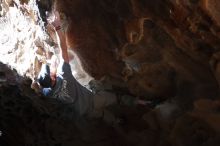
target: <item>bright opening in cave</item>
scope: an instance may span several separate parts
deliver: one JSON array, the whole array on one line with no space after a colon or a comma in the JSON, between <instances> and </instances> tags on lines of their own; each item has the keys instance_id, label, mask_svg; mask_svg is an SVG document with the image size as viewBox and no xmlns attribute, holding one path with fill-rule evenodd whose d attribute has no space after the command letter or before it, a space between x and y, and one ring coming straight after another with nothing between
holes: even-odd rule
<instances>
[{"instance_id":1,"label":"bright opening in cave","mask_svg":"<svg viewBox=\"0 0 220 146\"><path fill-rule=\"evenodd\" d=\"M48 62L50 58L48 54L53 54L58 55L55 48L54 43L45 27L39 11L38 6L35 0L31 0L27 3L21 4L21 1L17 0L17 1L4 0L1 2L0 21L0 49L1 47L0 56L0 61L5 64L7 64L11 67L17 70L18 73L22 76L26 76L30 78L35 81L37 76L39 72L41 62L46 59ZM76 55L73 51L69 51L69 54L72 59L70 62L72 68L73 74L76 78L81 84L86 85L92 79L82 68L80 64L79 60Z\"/></svg>"}]
</instances>

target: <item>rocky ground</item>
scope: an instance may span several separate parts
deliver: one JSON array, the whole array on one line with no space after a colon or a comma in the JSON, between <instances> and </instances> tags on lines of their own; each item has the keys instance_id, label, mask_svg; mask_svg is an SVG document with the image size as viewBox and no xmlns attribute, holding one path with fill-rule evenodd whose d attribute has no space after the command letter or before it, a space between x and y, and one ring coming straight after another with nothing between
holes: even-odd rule
<instances>
[{"instance_id":1,"label":"rocky ground","mask_svg":"<svg viewBox=\"0 0 220 146\"><path fill-rule=\"evenodd\" d=\"M0 132L1 130L0 142L1 146L10 146L25 145L29 146L33 145L40 146L60 146L83 145L132 145L136 142L127 137L128 132L133 134L145 131L147 127L144 123L141 117L146 110L147 113L148 109L143 107L136 108L132 108L124 106L120 106L110 107L115 110L108 109L113 113L115 112L116 118L123 120L117 122L109 123L102 119L90 119L83 117L79 118L74 116L71 105L66 105L58 102L58 101L39 96L30 87L31 83L30 79L21 77L17 73L1 63L0 65L1 71L0 89L1 93L0 97L1 101L0 114ZM132 120L128 120L129 117L132 117ZM144 137L138 138L144 140ZM140 114L139 110L142 111Z\"/></svg>"},{"instance_id":2,"label":"rocky ground","mask_svg":"<svg viewBox=\"0 0 220 146\"><path fill-rule=\"evenodd\" d=\"M75 117L71 105L63 104L53 99L49 99L36 94L30 87L32 82L29 78L25 78L18 75L16 71L1 63L0 78L0 126L1 135L0 140L1 146L15 146L19 145L36 146L49 146L96 145L117 145L134 146L132 145L147 146L145 145L154 146L185 146L189 145L204 146L218 146L220 141L220 116L219 111L220 101L204 100L200 100L195 103L193 112L184 112L176 103L171 101L160 104L157 103L146 106L132 106L120 104L107 107L105 111L106 115L104 118ZM108 88L96 88L96 91L100 90L104 91ZM118 93L116 91L112 90L113 93Z\"/></svg>"}]
</instances>

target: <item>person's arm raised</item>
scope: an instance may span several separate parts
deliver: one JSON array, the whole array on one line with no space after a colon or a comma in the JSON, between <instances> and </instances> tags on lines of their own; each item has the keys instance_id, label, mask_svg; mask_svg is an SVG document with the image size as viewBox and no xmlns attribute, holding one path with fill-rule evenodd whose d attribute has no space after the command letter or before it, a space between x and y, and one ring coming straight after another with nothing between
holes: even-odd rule
<instances>
[{"instance_id":1,"label":"person's arm raised","mask_svg":"<svg viewBox=\"0 0 220 146\"><path fill-rule=\"evenodd\" d=\"M61 28L61 24L59 12L56 11L54 17L50 19L54 19L52 20L48 19L54 28L56 32L56 38L58 42L60 54L61 59L65 60L64 61L64 62L69 63L69 58L67 48L66 40L66 36L64 32L63 32Z\"/></svg>"},{"instance_id":2,"label":"person's arm raised","mask_svg":"<svg viewBox=\"0 0 220 146\"><path fill-rule=\"evenodd\" d=\"M66 41L66 37L63 31L59 28L59 29L56 30L57 38L57 39L59 42L60 54L62 58L64 61L64 62L69 63L69 58L68 54Z\"/></svg>"}]
</instances>

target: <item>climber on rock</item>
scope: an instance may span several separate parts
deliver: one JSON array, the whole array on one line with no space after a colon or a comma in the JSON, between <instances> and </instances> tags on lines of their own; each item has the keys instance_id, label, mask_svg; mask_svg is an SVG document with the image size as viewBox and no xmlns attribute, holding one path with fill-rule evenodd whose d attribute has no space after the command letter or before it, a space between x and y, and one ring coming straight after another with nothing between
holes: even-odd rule
<instances>
[{"instance_id":1,"label":"climber on rock","mask_svg":"<svg viewBox=\"0 0 220 146\"><path fill-rule=\"evenodd\" d=\"M69 58L67 48L65 33L61 28L60 16L58 12L55 12L55 19L51 23L55 30L57 39L59 45L60 61L59 65L57 65L57 61L56 57L52 57L50 65L44 64L42 65L41 70L38 76L38 82L41 86L43 95L49 97L53 98L63 103L67 104L71 104L76 114L83 115L87 114L92 117L98 117L103 116L103 112L105 107L109 105L116 104L118 100L114 93L100 92L95 95L77 81L72 74L71 68L69 62ZM143 104L143 101L139 100L132 99L126 98L125 101L126 102L129 100L130 103L137 104Z\"/></svg>"},{"instance_id":2,"label":"climber on rock","mask_svg":"<svg viewBox=\"0 0 220 146\"><path fill-rule=\"evenodd\" d=\"M51 58L51 65L43 64L41 68L41 70L38 76L38 81L42 88L42 93L46 96L48 96L60 101L63 103L72 104L74 103L74 107L75 111L81 115L82 115L91 111L93 107L93 103L92 92L91 92L80 84L74 77L72 74L71 68L69 63L69 59L67 51L67 47L65 33L61 28L61 26L60 17L58 12L55 12L55 18L51 24L54 28L56 33L58 44L59 44L60 62L57 68L56 59Z\"/></svg>"}]
</instances>

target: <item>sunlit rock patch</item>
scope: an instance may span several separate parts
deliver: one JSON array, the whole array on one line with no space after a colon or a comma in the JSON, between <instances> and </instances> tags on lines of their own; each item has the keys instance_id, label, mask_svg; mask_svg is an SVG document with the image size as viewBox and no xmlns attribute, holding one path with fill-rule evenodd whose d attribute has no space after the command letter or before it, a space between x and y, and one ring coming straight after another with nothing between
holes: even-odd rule
<instances>
[{"instance_id":1,"label":"sunlit rock patch","mask_svg":"<svg viewBox=\"0 0 220 146\"><path fill-rule=\"evenodd\" d=\"M16 69L20 75L28 77L35 81L42 63L42 62L49 61L52 55L54 54L58 56L57 46L56 48L54 44L57 43L52 41L51 36L49 36L45 27L45 22L42 21L38 7L38 6L35 0L25 1L15 1L3 0L1 4L0 27L0 32L1 30L0 37L0 61L11 66L11 67ZM74 71L73 73L83 84L87 84L90 78L82 69L79 61L75 55L75 59L72 58L71 65ZM70 56L73 56L73 53L70 52Z\"/></svg>"},{"instance_id":2,"label":"sunlit rock patch","mask_svg":"<svg viewBox=\"0 0 220 146\"><path fill-rule=\"evenodd\" d=\"M31 1L27 4L21 5L18 0L17 3L13 3L9 4L5 1L3 1L2 11L8 11L3 13L3 14L0 18L1 22L0 25L1 33L0 35L1 41L0 45L1 49L0 56L1 54L0 61L9 65L17 70L21 75L25 75L34 79L36 75L34 71L35 66L34 65L35 59L41 60L44 54L38 54L37 51L39 47L44 48L44 52L52 50L49 44L45 42L48 38L48 37L43 29L43 23L40 19L38 9L34 1Z\"/></svg>"}]
</instances>

